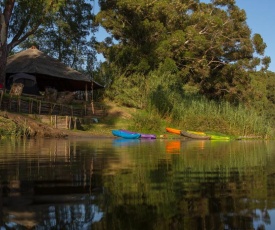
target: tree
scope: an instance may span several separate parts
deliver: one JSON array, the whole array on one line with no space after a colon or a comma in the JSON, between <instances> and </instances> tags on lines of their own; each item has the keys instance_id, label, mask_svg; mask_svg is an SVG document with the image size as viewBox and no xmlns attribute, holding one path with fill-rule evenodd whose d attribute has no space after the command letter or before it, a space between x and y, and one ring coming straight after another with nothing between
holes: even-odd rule
<instances>
[{"instance_id":1,"label":"tree","mask_svg":"<svg viewBox=\"0 0 275 230\"><path fill-rule=\"evenodd\" d=\"M95 40L94 34L97 28L92 24L94 20L93 9L93 5L86 0L67 0L65 5L61 6L58 11L53 14L51 18L42 26L37 31L34 36L29 37L21 46L22 47L27 48L34 44L38 45L39 49L51 56L56 58L67 65L79 71L92 67L95 62L95 57L96 53L94 48Z\"/></svg>"},{"instance_id":2,"label":"tree","mask_svg":"<svg viewBox=\"0 0 275 230\"><path fill-rule=\"evenodd\" d=\"M224 98L233 102L245 101L246 94L250 89L250 79L248 72L260 66L266 70L271 59L263 56L266 45L258 33L251 38L251 32L246 23L246 16L245 11L238 8L233 0L214 0L209 5L195 0L174 1L170 0L152 1L142 0L138 1L130 0L118 0L112 1L100 0L101 10L97 16L97 20L112 36L116 42L111 43L103 42L98 47L98 51L102 52L112 69L118 68L120 72L129 75L137 72L146 73L157 69L169 60L170 66L176 66L179 71L175 71L181 79L182 83L197 87L200 93L205 95L212 99Z\"/></svg>"},{"instance_id":3,"label":"tree","mask_svg":"<svg viewBox=\"0 0 275 230\"><path fill-rule=\"evenodd\" d=\"M50 17L51 13L57 11L60 6L64 3L64 0L5 0L0 3L0 32L1 36L0 45L0 83L5 84L5 74L7 59L9 52L15 47L24 41L30 36L34 34L45 21Z\"/></svg>"}]
</instances>

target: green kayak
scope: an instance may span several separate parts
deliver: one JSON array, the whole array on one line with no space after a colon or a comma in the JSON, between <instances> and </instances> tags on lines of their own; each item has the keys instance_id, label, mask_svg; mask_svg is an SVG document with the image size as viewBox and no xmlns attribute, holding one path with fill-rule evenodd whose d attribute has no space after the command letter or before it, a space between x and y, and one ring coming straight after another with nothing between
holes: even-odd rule
<instances>
[{"instance_id":1,"label":"green kayak","mask_svg":"<svg viewBox=\"0 0 275 230\"><path fill-rule=\"evenodd\" d=\"M230 137L228 136L212 135L210 135L210 140L230 140Z\"/></svg>"}]
</instances>

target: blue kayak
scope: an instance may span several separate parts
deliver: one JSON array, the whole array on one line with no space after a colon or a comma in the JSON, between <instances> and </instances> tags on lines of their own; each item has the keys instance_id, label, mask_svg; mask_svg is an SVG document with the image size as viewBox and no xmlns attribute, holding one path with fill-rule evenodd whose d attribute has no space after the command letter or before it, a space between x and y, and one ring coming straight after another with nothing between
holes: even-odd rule
<instances>
[{"instance_id":1,"label":"blue kayak","mask_svg":"<svg viewBox=\"0 0 275 230\"><path fill-rule=\"evenodd\" d=\"M140 138L152 139L156 139L156 135L152 134L146 134L140 133L141 137L140 135ZM131 134L136 133L138 132L134 132L127 130L120 129L120 130L125 132L128 133L133 133Z\"/></svg>"},{"instance_id":2,"label":"blue kayak","mask_svg":"<svg viewBox=\"0 0 275 230\"><path fill-rule=\"evenodd\" d=\"M112 134L115 136L120 137L127 139L136 139L140 138L141 134L139 133L128 133L124 131L120 130L112 130Z\"/></svg>"}]
</instances>

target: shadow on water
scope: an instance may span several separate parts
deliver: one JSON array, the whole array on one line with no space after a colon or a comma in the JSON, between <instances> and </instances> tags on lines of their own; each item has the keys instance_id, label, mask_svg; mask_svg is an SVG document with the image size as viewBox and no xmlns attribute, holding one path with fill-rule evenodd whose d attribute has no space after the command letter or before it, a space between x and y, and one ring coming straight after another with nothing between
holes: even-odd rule
<instances>
[{"instance_id":1,"label":"shadow on water","mask_svg":"<svg viewBox=\"0 0 275 230\"><path fill-rule=\"evenodd\" d=\"M275 225L272 221L275 217L275 170L273 166L275 162L275 142L253 141L194 141L162 139L158 140L131 140L119 139L100 139L50 140L44 139L0 142L0 229L149 229L275 229Z\"/></svg>"}]
</instances>

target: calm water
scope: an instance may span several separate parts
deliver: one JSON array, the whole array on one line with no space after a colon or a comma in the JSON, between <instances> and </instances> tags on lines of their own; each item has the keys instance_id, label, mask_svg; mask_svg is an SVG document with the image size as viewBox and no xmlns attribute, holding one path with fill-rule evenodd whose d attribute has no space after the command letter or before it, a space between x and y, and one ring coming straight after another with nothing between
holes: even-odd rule
<instances>
[{"instance_id":1,"label":"calm water","mask_svg":"<svg viewBox=\"0 0 275 230\"><path fill-rule=\"evenodd\" d=\"M90 139L50 140L44 139L21 141L0 141L0 229L84 229L105 230L120 229L124 230L137 229L147 230L186 229L218 230L233 229L275 229L275 141L197 141L175 140L154 140L148 141L116 139Z\"/></svg>"}]
</instances>

